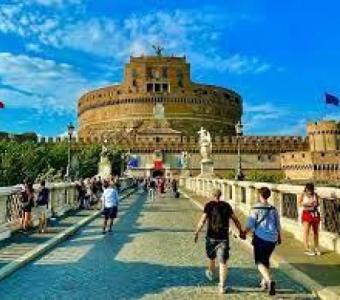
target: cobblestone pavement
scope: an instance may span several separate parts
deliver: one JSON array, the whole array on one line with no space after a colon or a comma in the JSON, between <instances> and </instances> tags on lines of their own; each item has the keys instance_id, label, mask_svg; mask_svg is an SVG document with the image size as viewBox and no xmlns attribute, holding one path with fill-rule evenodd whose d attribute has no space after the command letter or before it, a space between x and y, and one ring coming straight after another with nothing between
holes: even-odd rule
<instances>
[{"instance_id":1,"label":"cobblestone pavement","mask_svg":"<svg viewBox=\"0 0 340 300\"><path fill-rule=\"evenodd\" d=\"M231 247L230 274L228 282L235 289L228 295L218 295L214 284L206 283L204 276L204 241L202 236L198 244L194 244L192 231L200 215L199 211L187 199L174 199L167 197L159 199L154 203L148 203L143 193L138 193L122 202L114 233L104 235L100 234L101 218L97 219L85 227L78 234L35 262L22 269L0 283L0 300L13 299L128 299L265 299L270 298L255 287L258 282L257 272L249 254L242 249L236 240L231 239ZM276 299L314 299L310 293L277 269L275 273L279 290Z\"/></svg>"}]
</instances>

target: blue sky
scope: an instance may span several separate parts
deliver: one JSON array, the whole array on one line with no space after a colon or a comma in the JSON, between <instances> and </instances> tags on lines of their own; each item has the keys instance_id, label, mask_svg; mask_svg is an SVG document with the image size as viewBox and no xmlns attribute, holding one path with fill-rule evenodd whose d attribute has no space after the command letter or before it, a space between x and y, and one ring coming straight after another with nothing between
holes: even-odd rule
<instances>
[{"instance_id":1,"label":"blue sky","mask_svg":"<svg viewBox=\"0 0 340 300\"><path fill-rule=\"evenodd\" d=\"M214 84L230 88L240 93L244 101L244 121L246 134L271 135L292 135L305 134L305 125L307 121L325 118L340 119L340 108L324 106L322 96L325 90L340 96L340 20L339 16L340 2L335 0L321 1L270 1L188 0L184 1L146 0L121 1L111 0L0 0L0 99L6 103L6 109L0 111L0 131L21 132L34 131L39 134L52 136L62 134L68 122L76 122L76 105L78 97L86 90L121 81L123 66L129 56L152 52L151 45L155 43L163 44L168 54L186 55L191 64L193 81Z\"/></svg>"}]
</instances>

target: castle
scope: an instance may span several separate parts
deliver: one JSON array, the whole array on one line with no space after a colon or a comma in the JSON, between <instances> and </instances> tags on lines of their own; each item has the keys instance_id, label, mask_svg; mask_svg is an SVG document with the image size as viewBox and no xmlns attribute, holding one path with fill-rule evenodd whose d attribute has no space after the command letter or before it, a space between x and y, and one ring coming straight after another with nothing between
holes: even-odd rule
<instances>
[{"instance_id":1,"label":"castle","mask_svg":"<svg viewBox=\"0 0 340 300\"><path fill-rule=\"evenodd\" d=\"M185 57L163 56L160 50L153 56L131 57L125 67L123 83L90 91L82 96L78 101L79 138L82 143L109 143L117 145L135 160L129 171L136 175L148 175L155 171L160 171L169 175L179 175L182 168L183 152L189 153L188 164L191 175L196 176L200 170L200 158L197 132L202 126L212 134L213 156L216 174L223 176L228 171L234 169L237 161L237 138L235 134L235 126L242 116L242 97L232 90L216 86L200 84L190 81L190 66ZM319 170L327 169L333 179L339 178L339 123L331 121L308 124L308 136L243 136L239 138L242 156L242 167L244 171L257 170L279 172L283 170L289 179L308 179L327 176L325 171L321 176Z\"/></svg>"}]
</instances>

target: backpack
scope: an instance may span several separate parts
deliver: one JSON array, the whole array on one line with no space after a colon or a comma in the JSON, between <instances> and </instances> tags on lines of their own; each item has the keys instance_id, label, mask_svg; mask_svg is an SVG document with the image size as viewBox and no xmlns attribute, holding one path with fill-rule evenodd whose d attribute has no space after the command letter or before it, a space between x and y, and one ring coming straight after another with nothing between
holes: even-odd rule
<instances>
[{"instance_id":1,"label":"backpack","mask_svg":"<svg viewBox=\"0 0 340 300\"><path fill-rule=\"evenodd\" d=\"M219 207L218 206L214 206L212 210L211 209L210 222L211 227L214 232L218 232L224 229L225 227L225 225L223 221L223 210L219 209Z\"/></svg>"}]
</instances>

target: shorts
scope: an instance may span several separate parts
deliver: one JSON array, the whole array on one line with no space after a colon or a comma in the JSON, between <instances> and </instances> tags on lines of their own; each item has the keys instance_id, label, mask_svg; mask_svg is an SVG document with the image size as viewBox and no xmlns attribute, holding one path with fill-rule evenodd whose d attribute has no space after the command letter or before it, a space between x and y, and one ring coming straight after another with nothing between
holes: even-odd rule
<instances>
[{"instance_id":1,"label":"shorts","mask_svg":"<svg viewBox=\"0 0 340 300\"><path fill-rule=\"evenodd\" d=\"M255 264L262 264L268 268L270 267L270 257L274 250L276 245L276 243L264 240L254 235L253 241L254 253Z\"/></svg>"},{"instance_id":2,"label":"shorts","mask_svg":"<svg viewBox=\"0 0 340 300\"><path fill-rule=\"evenodd\" d=\"M303 209L302 218L302 222L307 222L313 225L314 226L319 226L320 222L320 217L319 213L316 212L316 213L310 211L304 210Z\"/></svg>"},{"instance_id":3,"label":"shorts","mask_svg":"<svg viewBox=\"0 0 340 300\"><path fill-rule=\"evenodd\" d=\"M40 205L42 206L37 206L35 209L38 215L41 216L43 214L46 216L48 210L46 206L47 205Z\"/></svg>"},{"instance_id":4,"label":"shorts","mask_svg":"<svg viewBox=\"0 0 340 300\"><path fill-rule=\"evenodd\" d=\"M117 217L117 212L118 210L116 206L108 208L104 208L103 213L103 214L106 220L107 219L113 219Z\"/></svg>"},{"instance_id":5,"label":"shorts","mask_svg":"<svg viewBox=\"0 0 340 300\"><path fill-rule=\"evenodd\" d=\"M207 257L211 260L217 259L218 262L221 263L225 264L229 258L229 241L227 240L217 240L212 238L206 237L206 253Z\"/></svg>"}]
</instances>

